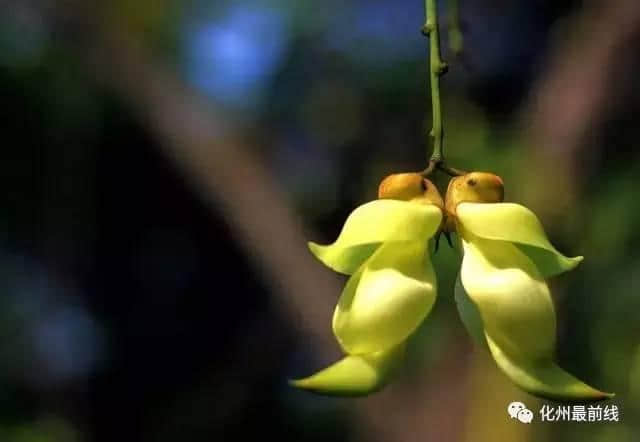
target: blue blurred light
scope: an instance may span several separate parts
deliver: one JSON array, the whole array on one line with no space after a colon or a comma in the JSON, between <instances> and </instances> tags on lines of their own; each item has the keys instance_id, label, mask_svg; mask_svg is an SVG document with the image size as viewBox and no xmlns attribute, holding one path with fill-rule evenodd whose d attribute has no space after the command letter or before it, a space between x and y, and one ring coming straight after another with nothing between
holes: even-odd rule
<instances>
[{"instance_id":1,"label":"blue blurred light","mask_svg":"<svg viewBox=\"0 0 640 442\"><path fill-rule=\"evenodd\" d=\"M352 7L343 14L338 14L333 17L326 38L327 44L332 48L346 54L355 59L376 64L384 64L401 59L413 58L424 55L427 47L425 40L419 33L424 20L424 13L420 2L408 0L400 0L396 2L390 2L383 0L361 0L354 3Z\"/></svg>"},{"instance_id":2,"label":"blue blurred light","mask_svg":"<svg viewBox=\"0 0 640 442\"><path fill-rule=\"evenodd\" d=\"M227 104L244 107L253 104L267 81L278 65L288 42L288 34L285 28L285 19L280 11L245 5L235 5L230 9L222 20L203 23L194 23L188 32L187 45L187 68L190 81L208 95Z\"/></svg>"},{"instance_id":3,"label":"blue blurred light","mask_svg":"<svg viewBox=\"0 0 640 442\"><path fill-rule=\"evenodd\" d=\"M48 381L64 381L80 376L86 376L92 372L100 358L102 338L97 325L91 316L84 308L76 306L62 306L52 312L44 314L35 325L33 332L34 345L37 358L39 362L44 364L47 372L39 372L42 382L45 376Z\"/></svg>"}]
</instances>

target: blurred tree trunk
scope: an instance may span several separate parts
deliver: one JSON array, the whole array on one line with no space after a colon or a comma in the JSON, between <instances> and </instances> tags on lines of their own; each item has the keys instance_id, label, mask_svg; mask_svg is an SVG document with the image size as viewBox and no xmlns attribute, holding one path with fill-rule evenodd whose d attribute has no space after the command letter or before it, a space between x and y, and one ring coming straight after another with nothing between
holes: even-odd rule
<instances>
[{"instance_id":1,"label":"blurred tree trunk","mask_svg":"<svg viewBox=\"0 0 640 442\"><path fill-rule=\"evenodd\" d=\"M602 126L609 116L618 109L635 81L631 70L640 41L640 2L633 0L600 1L591 0L573 17L557 26L550 53L541 65L545 68L534 87L523 115L524 140L528 143L533 166L527 169L533 173L542 170L549 171L543 176L529 175L522 197L538 210L551 217L561 219L573 204L582 184L598 171L598 159L594 154L613 147L601 146ZM557 192L538 192L542 185L560 190Z\"/></svg>"}]
</instances>

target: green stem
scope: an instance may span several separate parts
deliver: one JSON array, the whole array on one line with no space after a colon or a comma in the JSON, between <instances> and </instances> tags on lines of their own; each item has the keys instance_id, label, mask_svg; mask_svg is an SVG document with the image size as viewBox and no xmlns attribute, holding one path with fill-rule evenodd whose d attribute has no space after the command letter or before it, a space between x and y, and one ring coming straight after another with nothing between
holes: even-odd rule
<instances>
[{"instance_id":1,"label":"green stem","mask_svg":"<svg viewBox=\"0 0 640 442\"><path fill-rule=\"evenodd\" d=\"M441 57L439 30L436 0L425 0L425 23L422 28L423 34L429 37L430 45L430 56L429 60L430 82L433 121L431 130L429 135L433 145L431 156L429 160L427 168L420 173L426 178L437 169L451 176L459 176L468 173L462 170L447 166L445 162L443 145L444 141L444 131L442 119L440 88L440 77L447 72L448 67ZM457 0L449 0L455 3L454 8L454 12L456 23L458 23L459 16Z\"/></svg>"},{"instance_id":2,"label":"green stem","mask_svg":"<svg viewBox=\"0 0 640 442\"><path fill-rule=\"evenodd\" d=\"M433 149L430 161L436 164L443 162L444 160L443 146L444 134L441 111L440 86L440 77L447 71L447 65L441 60L439 31L436 0L425 0L425 23L423 27L423 33L429 37L430 45L430 82L432 106L433 123L430 135L433 142Z\"/></svg>"},{"instance_id":3,"label":"green stem","mask_svg":"<svg viewBox=\"0 0 640 442\"><path fill-rule=\"evenodd\" d=\"M448 0L447 8L448 10L448 34L449 46L454 55L458 56L462 53L464 44L464 38L461 30L459 0Z\"/></svg>"}]
</instances>

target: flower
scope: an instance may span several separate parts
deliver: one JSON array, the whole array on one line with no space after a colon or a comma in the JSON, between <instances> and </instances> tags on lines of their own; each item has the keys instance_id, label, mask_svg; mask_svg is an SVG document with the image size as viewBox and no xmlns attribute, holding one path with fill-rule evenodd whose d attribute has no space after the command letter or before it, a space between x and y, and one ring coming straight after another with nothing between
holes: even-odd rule
<instances>
[{"instance_id":1,"label":"flower","mask_svg":"<svg viewBox=\"0 0 640 442\"><path fill-rule=\"evenodd\" d=\"M379 199L356 208L347 219L338 238L333 244L326 246L310 243L310 251L323 263L337 272L351 275L341 295L333 316L333 332L347 356L308 378L292 381L293 386L329 395L365 395L385 387L404 355L405 342L429 313L435 301L437 285L427 242L440 230L443 218L443 200L434 184L416 173L390 175L379 186Z\"/></svg>"},{"instance_id":2,"label":"flower","mask_svg":"<svg viewBox=\"0 0 640 442\"><path fill-rule=\"evenodd\" d=\"M338 272L350 275L334 312L333 332L347 356L310 377L291 382L297 387L329 395L365 395L382 389L392 377L404 355L407 340L429 313L435 301L437 286L427 241L437 234L457 232L463 254L462 266L455 287L456 303L463 322L472 336L489 350L500 369L519 387L534 395L551 399L588 401L605 399L614 396L589 386L561 368L554 362L556 323L554 307L546 279L575 268L584 258L564 256L554 248L535 214L522 205L503 202L504 186L501 177L485 172L473 172L451 179L444 203L434 184L417 173L394 174L384 179L379 188L379 199L360 206L348 217L338 238L333 244L326 246L309 243L310 251L327 266Z\"/></svg>"},{"instance_id":3,"label":"flower","mask_svg":"<svg viewBox=\"0 0 640 442\"><path fill-rule=\"evenodd\" d=\"M531 394L547 398L563 400L600 400L614 396L587 385L558 366L553 359L556 336L556 319L552 299L545 279L572 269L582 261L582 256L571 258L564 256L551 245L540 222L533 212L521 205L503 202L503 183L499 177L489 173L473 172L450 180L445 206L447 214L446 230L457 230L464 252L462 266L456 286L456 300L463 321L472 335L480 342L487 345L498 366L518 386Z\"/></svg>"}]
</instances>

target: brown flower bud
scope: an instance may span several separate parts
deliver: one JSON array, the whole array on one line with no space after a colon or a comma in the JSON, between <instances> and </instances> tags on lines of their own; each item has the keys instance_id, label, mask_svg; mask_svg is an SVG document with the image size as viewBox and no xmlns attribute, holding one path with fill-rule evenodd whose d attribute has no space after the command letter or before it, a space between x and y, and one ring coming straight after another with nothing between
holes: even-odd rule
<instances>
[{"instance_id":1,"label":"brown flower bud","mask_svg":"<svg viewBox=\"0 0 640 442\"><path fill-rule=\"evenodd\" d=\"M456 208L458 204L463 202L492 203L502 202L504 198L504 184L501 178L494 174L487 172L471 172L464 175L453 178L450 180L445 198L445 209L447 217L445 231L455 231L455 226Z\"/></svg>"},{"instance_id":2,"label":"brown flower bud","mask_svg":"<svg viewBox=\"0 0 640 442\"><path fill-rule=\"evenodd\" d=\"M387 176L380 184L377 196L381 199L393 199L419 202L427 204L433 204L441 208L444 208L443 200L436 186L429 180L423 177L418 173L400 173Z\"/></svg>"}]
</instances>

